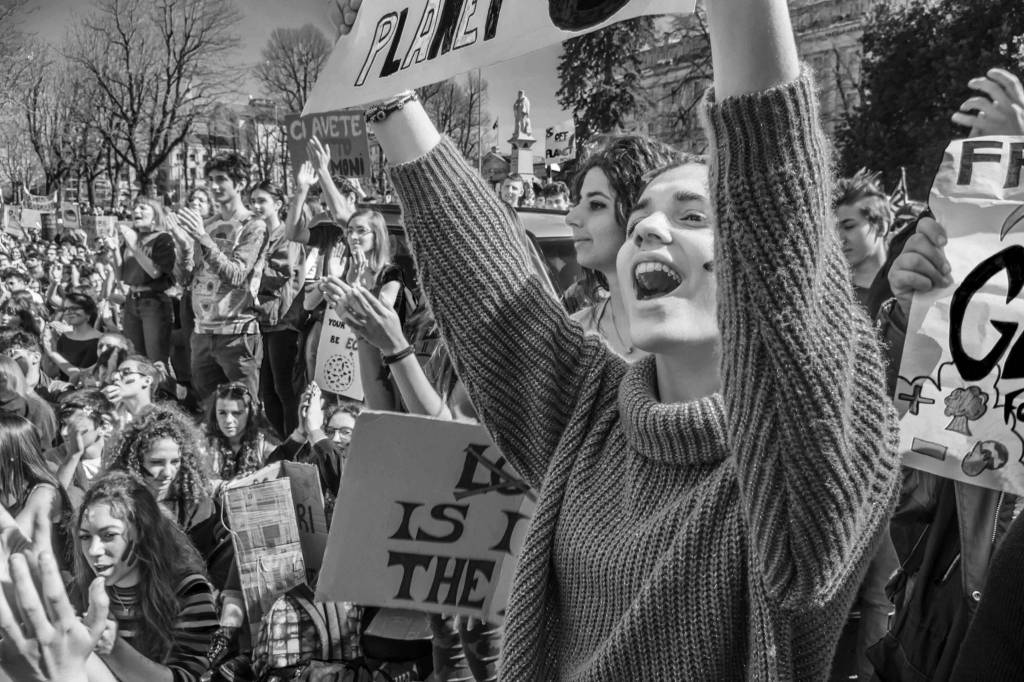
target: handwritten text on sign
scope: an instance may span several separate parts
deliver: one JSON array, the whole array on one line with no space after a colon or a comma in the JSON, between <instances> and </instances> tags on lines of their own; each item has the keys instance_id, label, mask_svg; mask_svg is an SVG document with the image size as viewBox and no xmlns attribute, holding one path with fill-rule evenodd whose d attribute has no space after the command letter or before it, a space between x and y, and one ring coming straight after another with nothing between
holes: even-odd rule
<instances>
[{"instance_id":1,"label":"handwritten text on sign","mask_svg":"<svg viewBox=\"0 0 1024 682\"><path fill-rule=\"evenodd\" d=\"M948 146L932 189L929 204L950 238L945 251L952 268L953 286L914 297L895 399L901 414L901 445L908 465L943 476L991 488L1024 494L1024 319L1024 191L1021 174L1024 163L1024 144L1019 138L990 138L955 141Z\"/></svg>"},{"instance_id":2,"label":"handwritten text on sign","mask_svg":"<svg viewBox=\"0 0 1024 682\"><path fill-rule=\"evenodd\" d=\"M306 116L289 115L285 117L289 155L296 173L303 162L307 160L306 144L310 138L315 137L330 150L330 169L332 177L363 177L371 174L371 169L368 138L364 119L366 114L361 110L342 111L332 111Z\"/></svg>"},{"instance_id":3,"label":"handwritten text on sign","mask_svg":"<svg viewBox=\"0 0 1024 682\"><path fill-rule=\"evenodd\" d=\"M324 563L337 569L320 575L316 599L477 616L492 621L501 620L508 597L514 564L533 510L529 494L502 458L482 426L404 415L367 411L358 419L334 514Z\"/></svg>"},{"instance_id":4,"label":"handwritten text on sign","mask_svg":"<svg viewBox=\"0 0 1024 682\"><path fill-rule=\"evenodd\" d=\"M683 0L605 0L601 2L573 2L565 0L430 0L374 0L362 3L352 32L339 39L306 104L304 113L327 111L343 103L347 106L357 106L392 96L397 92L440 81L476 68L508 60L589 32L606 25L641 15L692 12L694 3Z\"/></svg>"}]
</instances>

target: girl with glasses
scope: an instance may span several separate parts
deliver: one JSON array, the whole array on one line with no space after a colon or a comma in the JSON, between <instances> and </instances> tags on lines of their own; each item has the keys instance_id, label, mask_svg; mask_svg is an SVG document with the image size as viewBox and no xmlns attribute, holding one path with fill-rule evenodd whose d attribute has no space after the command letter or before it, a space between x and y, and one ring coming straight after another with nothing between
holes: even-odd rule
<instances>
[{"instance_id":1,"label":"girl with glasses","mask_svg":"<svg viewBox=\"0 0 1024 682\"><path fill-rule=\"evenodd\" d=\"M103 388L104 395L117 407L115 415L118 428L122 428L148 410L154 405L157 388L163 379L163 371L146 357L138 354L127 356L107 378L107 382Z\"/></svg>"}]
</instances>

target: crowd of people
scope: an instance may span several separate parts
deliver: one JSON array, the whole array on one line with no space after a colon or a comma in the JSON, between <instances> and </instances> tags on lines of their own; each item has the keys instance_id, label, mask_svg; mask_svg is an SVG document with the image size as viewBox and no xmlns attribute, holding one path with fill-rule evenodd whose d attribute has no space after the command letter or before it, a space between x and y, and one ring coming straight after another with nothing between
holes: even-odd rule
<instances>
[{"instance_id":1,"label":"crowd of people","mask_svg":"<svg viewBox=\"0 0 1024 682\"><path fill-rule=\"evenodd\" d=\"M922 203L893 204L874 172L837 179L820 124L813 78L800 64L783 0L717 0L708 7L715 81L702 106L711 155L692 156L640 135L608 135L580 161L571 182L533 188L516 175L491 188L438 132L412 92L374 105L373 119L402 208L408 244L397 241L354 179L331 177L329 151L313 138L290 197L236 154L215 155L204 167L205 182L178 207L140 196L113 237L0 235L0 632L0 679L53 681L362 679L505 680L1024 680L1023 613L1015 582L1024 499L900 466L893 395L913 294L950 284L945 231ZM308 462L318 470L329 523L359 412L368 408L485 424L502 453L538 496L503 622L424 613L431 638L388 645L361 636L379 610L345 603L314 603L310 585L281 594L259 623L249 623L224 502L226 485L278 461ZM1024 89L1014 74L995 68L968 84L978 91L953 118L973 135L1024 135ZM510 205L567 212L585 296L572 304ZM313 379L324 316L332 308L357 335L364 402L330 394ZM398 262L414 255L418 280Z\"/></svg>"}]
</instances>

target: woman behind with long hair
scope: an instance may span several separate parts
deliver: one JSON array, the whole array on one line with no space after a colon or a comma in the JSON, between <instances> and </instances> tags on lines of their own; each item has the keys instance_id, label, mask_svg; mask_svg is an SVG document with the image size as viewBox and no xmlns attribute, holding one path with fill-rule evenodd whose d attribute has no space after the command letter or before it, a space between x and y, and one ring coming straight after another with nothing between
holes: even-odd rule
<instances>
[{"instance_id":1,"label":"woman behind with long hair","mask_svg":"<svg viewBox=\"0 0 1024 682\"><path fill-rule=\"evenodd\" d=\"M70 518L72 507L67 495L44 461L38 431L28 419L8 412L0 412L0 502L15 518L27 538L31 539L37 519L48 519L55 527L56 532L52 534L55 554L62 565L67 566L69 558L65 532L66 523Z\"/></svg>"},{"instance_id":2,"label":"woman behind with long hair","mask_svg":"<svg viewBox=\"0 0 1024 682\"><path fill-rule=\"evenodd\" d=\"M108 628L95 651L120 680L172 680L176 682L197 682L207 667L206 646L217 625L212 589L204 576L202 559L185 534L165 515L147 483L131 472L115 471L98 478L86 494L76 520L78 550L74 554L74 581L70 596L80 612L87 608L88 587L97 576L104 578L110 599L110 618L117 628Z\"/></svg>"},{"instance_id":3,"label":"woman behind with long hair","mask_svg":"<svg viewBox=\"0 0 1024 682\"><path fill-rule=\"evenodd\" d=\"M95 327L98 311L96 301L89 296L77 293L69 293L64 296L59 310L60 320L66 330L58 334L55 324L47 325L41 340L47 359L59 373L59 378L63 380L74 379L80 371L95 364L98 359L98 342L102 335Z\"/></svg>"},{"instance_id":4,"label":"woman behind with long hair","mask_svg":"<svg viewBox=\"0 0 1024 682\"><path fill-rule=\"evenodd\" d=\"M263 420L259 404L250 393L246 384L231 382L218 387L207 410L205 428L211 472L214 478L226 481L251 473L262 467L268 453L272 450L265 430L262 425Z\"/></svg>"},{"instance_id":5,"label":"woman behind with long hair","mask_svg":"<svg viewBox=\"0 0 1024 682\"><path fill-rule=\"evenodd\" d=\"M616 268L616 256L626 238L626 224L629 212L638 199L645 184L645 174L683 158L672 147L643 136L625 135L607 138L603 145L585 158L573 178L570 193L572 203L565 222L572 228L577 260L585 275L579 285L585 288L587 297L597 300L571 315L586 331L600 335L616 353L632 362L647 354L632 343Z\"/></svg>"}]
</instances>

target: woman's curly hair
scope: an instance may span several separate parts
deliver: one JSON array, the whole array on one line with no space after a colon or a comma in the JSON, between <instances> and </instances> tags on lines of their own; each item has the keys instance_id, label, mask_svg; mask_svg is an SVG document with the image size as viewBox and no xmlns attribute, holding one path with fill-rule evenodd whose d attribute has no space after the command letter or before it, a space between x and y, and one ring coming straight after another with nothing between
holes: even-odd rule
<instances>
[{"instance_id":1,"label":"woman's curly hair","mask_svg":"<svg viewBox=\"0 0 1024 682\"><path fill-rule=\"evenodd\" d=\"M183 519L187 511L210 495L209 479L206 471L204 454L199 437L199 430L183 411L168 404L157 404L146 410L124 428L108 453L104 469L134 472L145 477L144 458L156 441L167 438L175 442L180 450L181 464L171 493L178 502L179 521Z\"/></svg>"}]
</instances>

